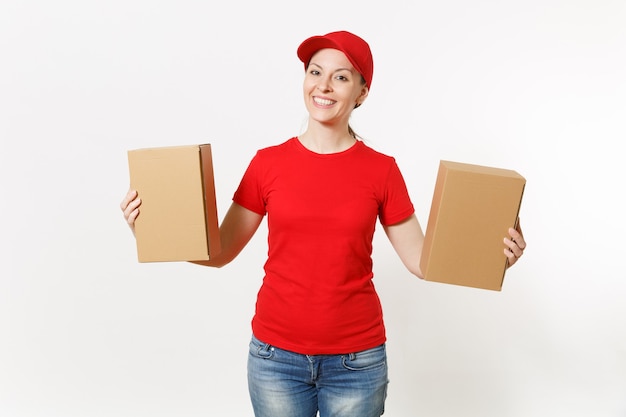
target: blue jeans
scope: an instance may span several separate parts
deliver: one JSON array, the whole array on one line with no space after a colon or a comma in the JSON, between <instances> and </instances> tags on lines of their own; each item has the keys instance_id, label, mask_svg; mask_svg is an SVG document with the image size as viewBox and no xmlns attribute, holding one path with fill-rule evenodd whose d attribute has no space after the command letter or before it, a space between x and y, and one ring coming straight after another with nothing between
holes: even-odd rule
<instances>
[{"instance_id":1,"label":"blue jeans","mask_svg":"<svg viewBox=\"0 0 626 417\"><path fill-rule=\"evenodd\" d=\"M383 414L388 382L386 349L384 344L375 348L360 352L335 355L304 355L280 349L258 340L253 335L249 346L248 369L248 382L250 395L254 411L256 417L315 417L319 411L319 417L379 417Z\"/></svg>"}]
</instances>

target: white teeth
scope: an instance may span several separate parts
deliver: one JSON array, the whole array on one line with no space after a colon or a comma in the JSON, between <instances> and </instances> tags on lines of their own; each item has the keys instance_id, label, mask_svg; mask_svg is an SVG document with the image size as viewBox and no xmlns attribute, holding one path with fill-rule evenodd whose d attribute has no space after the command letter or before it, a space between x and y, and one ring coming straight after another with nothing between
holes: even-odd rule
<instances>
[{"instance_id":1,"label":"white teeth","mask_svg":"<svg viewBox=\"0 0 626 417\"><path fill-rule=\"evenodd\" d=\"M332 105L334 102L335 101L314 97L314 100L317 104L325 106Z\"/></svg>"}]
</instances>

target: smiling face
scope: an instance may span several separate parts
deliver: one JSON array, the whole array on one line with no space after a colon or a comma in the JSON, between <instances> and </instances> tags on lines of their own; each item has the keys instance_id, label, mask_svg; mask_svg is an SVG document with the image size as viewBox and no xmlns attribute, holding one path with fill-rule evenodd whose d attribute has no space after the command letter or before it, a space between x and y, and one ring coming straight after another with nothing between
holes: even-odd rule
<instances>
[{"instance_id":1,"label":"smiling face","mask_svg":"<svg viewBox=\"0 0 626 417\"><path fill-rule=\"evenodd\" d=\"M347 127L350 115L353 109L364 101L368 93L368 89L361 76L354 68L342 51L334 49L322 49L313 55L307 68L303 86L304 100L310 116L310 122L312 121L341 128Z\"/></svg>"}]
</instances>

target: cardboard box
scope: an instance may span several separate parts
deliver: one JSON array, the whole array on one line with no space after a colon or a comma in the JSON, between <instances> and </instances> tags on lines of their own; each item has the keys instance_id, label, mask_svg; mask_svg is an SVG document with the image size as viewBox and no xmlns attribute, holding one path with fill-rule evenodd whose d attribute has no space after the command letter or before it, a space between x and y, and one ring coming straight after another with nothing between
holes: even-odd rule
<instances>
[{"instance_id":1,"label":"cardboard box","mask_svg":"<svg viewBox=\"0 0 626 417\"><path fill-rule=\"evenodd\" d=\"M127 151L130 176L130 187L137 190L142 202L139 215L135 223L135 230L138 258L139 262L182 261L207 260L221 251L217 213L211 148L210 144L139 149Z\"/></svg>"},{"instance_id":2,"label":"cardboard box","mask_svg":"<svg viewBox=\"0 0 626 417\"><path fill-rule=\"evenodd\" d=\"M516 171L441 160L428 221L420 266L426 280L491 290L501 290L506 269L507 259L503 252L503 238L509 236L508 228L516 225L526 180Z\"/></svg>"}]
</instances>

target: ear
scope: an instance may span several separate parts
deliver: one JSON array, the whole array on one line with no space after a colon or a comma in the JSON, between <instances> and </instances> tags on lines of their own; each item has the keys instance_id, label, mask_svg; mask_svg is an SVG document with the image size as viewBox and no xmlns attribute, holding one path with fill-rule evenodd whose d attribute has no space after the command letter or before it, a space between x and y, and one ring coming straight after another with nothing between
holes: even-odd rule
<instances>
[{"instance_id":1,"label":"ear","mask_svg":"<svg viewBox=\"0 0 626 417\"><path fill-rule=\"evenodd\" d=\"M356 101L355 108L358 107L363 104L369 93L369 90L367 86L365 85L363 85L360 95L357 97Z\"/></svg>"}]
</instances>

